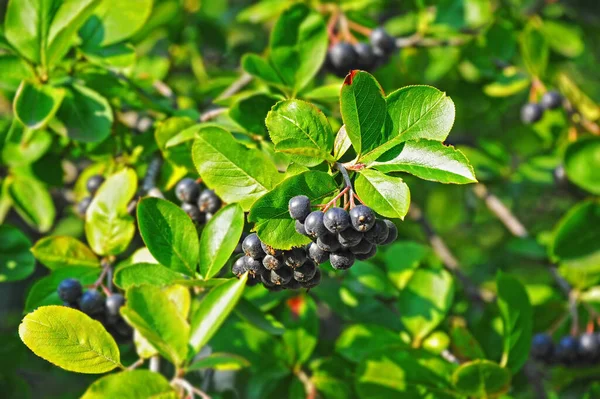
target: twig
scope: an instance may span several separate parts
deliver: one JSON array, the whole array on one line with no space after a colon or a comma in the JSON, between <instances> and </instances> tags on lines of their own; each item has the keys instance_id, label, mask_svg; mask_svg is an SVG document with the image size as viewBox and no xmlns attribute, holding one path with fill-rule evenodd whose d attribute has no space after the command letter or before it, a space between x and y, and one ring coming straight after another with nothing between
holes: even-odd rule
<instances>
[{"instance_id":1,"label":"twig","mask_svg":"<svg viewBox=\"0 0 600 399\"><path fill-rule=\"evenodd\" d=\"M206 122L210 120L214 119L222 114L227 112L229 108L217 108L205 112L200 115L200 121L202 122Z\"/></svg>"},{"instance_id":2,"label":"twig","mask_svg":"<svg viewBox=\"0 0 600 399\"><path fill-rule=\"evenodd\" d=\"M480 302L494 302L495 296L493 293L485 289L481 289L466 275L460 269L458 261L447 246L441 237L435 233L430 223L426 218L420 208L413 202L410 207L408 214L411 219L419 223L427 236L434 251L442 261L445 267L457 277L461 282L465 290L470 297Z\"/></svg>"},{"instance_id":3,"label":"twig","mask_svg":"<svg viewBox=\"0 0 600 399\"><path fill-rule=\"evenodd\" d=\"M143 364L145 360L143 358L139 358L138 360L133 363L129 366L128 365L127 370L133 370L137 368Z\"/></svg>"},{"instance_id":4,"label":"twig","mask_svg":"<svg viewBox=\"0 0 600 399\"><path fill-rule=\"evenodd\" d=\"M160 357L157 355L150 357L149 368L150 371L158 373L160 369Z\"/></svg>"},{"instance_id":5,"label":"twig","mask_svg":"<svg viewBox=\"0 0 600 399\"><path fill-rule=\"evenodd\" d=\"M96 281L90 286L90 288L95 289L99 287L102 283L112 265L110 260L103 258L101 262L103 269L100 275Z\"/></svg>"},{"instance_id":6,"label":"twig","mask_svg":"<svg viewBox=\"0 0 600 399\"><path fill-rule=\"evenodd\" d=\"M440 354L442 357L443 358L447 361L454 364L460 364L460 362L456 357L456 356L449 351L447 350L443 350Z\"/></svg>"},{"instance_id":7,"label":"twig","mask_svg":"<svg viewBox=\"0 0 600 399\"><path fill-rule=\"evenodd\" d=\"M171 101L171 105L174 109L178 108L176 95L175 95L173 91L166 83L159 80L154 80L153 85L154 89L157 90L158 93L167 98Z\"/></svg>"},{"instance_id":8,"label":"twig","mask_svg":"<svg viewBox=\"0 0 600 399\"><path fill-rule=\"evenodd\" d=\"M186 380L182 378L175 378L170 382L173 384L181 386L187 392L191 399L194 395L195 394L199 396L203 399L211 399L211 397L203 391L195 387L190 383Z\"/></svg>"},{"instance_id":9,"label":"twig","mask_svg":"<svg viewBox=\"0 0 600 399\"><path fill-rule=\"evenodd\" d=\"M317 391L315 386L313 382L309 376L301 369L298 369L295 373L299 380L303 383L306 394L306 399L315 399Z\"/></svg>"},{"instance_id":10,"label":"twig","mask_svg":"<svg viewBox=\"0 0 600 399\"><path fill-rule=\"evenodd\" d=\"M161 157L157 155L153 158L149 164L144 177L143 182L142 189L145 193L149 193L153 188L156 188L156 184L163 161ZM161 192L161 196L164 197Z\"/></svg>"},{"instance_id":11,"label":"twig","mask_svg":"<svg viewBox=\"0 0 600 399\"><path fill-rule=\"evenodd\" d=\"M576 291L572 289L570 285L559 273L555 266L550 266L550 272L558 286L566 297L568 298L569 314L571 318L571 335L578 335L579 325L579 317L577 308L578 302L578 296Z\"/></svg>"},{"instance_id":12,"label":"twig","mask_svg":"<svg viewBox=\"0 0 600 399\"><path fill-rule=\"evenodd\" d=\"M485 201L488 208L507 228L515 236L523 238L528 236L528 231L507 207L494 195L488 191L485 185L479 183L474 186L473 190L476 196Z\"/></svg>"},{"instance_id":13,"label":"twig","mask_svg":"<svg viewBox=\"0 0 600 399\"><path fill-rule=\"evenodd\" d=\"M249 73L244 73L218 96L216 100L222 100L230 97L235 94L243 88L252 81L253 77Z\"/></svg>"}]
</instances>

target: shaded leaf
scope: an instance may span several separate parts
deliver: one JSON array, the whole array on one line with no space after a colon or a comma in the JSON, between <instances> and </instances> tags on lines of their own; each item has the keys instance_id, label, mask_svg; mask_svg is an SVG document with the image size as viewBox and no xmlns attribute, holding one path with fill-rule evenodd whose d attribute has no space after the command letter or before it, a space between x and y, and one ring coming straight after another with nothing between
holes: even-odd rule
<instances>
[{"instance_id":1,"label":"shaded leaf","mask_svg":"<svg viewBox=\"0 0 600 399\"><path fill-rule=\"evenodd\" d=\"M31 250L36 259L50 269L53 270L69 267L100 267L100 262L97 257L89 247L80 241L72 237L66 236L52 236L39 239L31 249Z\"/></svg>"},{"instance_id":2,"label":"shaded leaf","mask_svg":"<svg viewBox=\"0 0 600 399\"><path fill-rule=\"evenodd\" d=\"M0 282L5 282L16 281L24 279L31 275L35 269L35 260L33 256L29 251L31 243L27 236L18 229L12 226L3 223L0 227Z\"/></svg>"},{"instance_id":3,"label":"shaded leaf","mask_svg":"<svg viewBox=\"0 0 600 399\"><path fill-rule=\"evenodd\" d=\"M250 366L250 363L242 357L237 355L226 353L213 353L209 355L193 362L187 369L189 371L195 370L212 369L219 371L225 371L238 370Z\"/></svg>"},{"instance_id":4,"label":"shaded leaf","mask_svg":"<svg viewBox=\"0 0 600 399\"><path fill-rule=\"evenodd\" d=\"M452 380L454 385L458 391L465 395L480 397L493 397L504 393L510 389L511 375L509 371L501 367L496 363L486 360L476 360L472 362L463 364L453 373Z\"/></svg>"},{"instance_id":5,"label":"shaded leaf","mask_svg":"<svg viewBox=\"0 0 600 399\"><path fill-rule=\"evenodd\" d=\"M176 399L178 396L165 377L158 373L147 370L132 370L114 374L108 375L97 380L91 384L83 395L81 399L95 399L110 398L131 399L143 398L166 399Z\"/></svg>"},{"instance_id":6,"label":"shaded leaf","mask_svg":"<svg viewBox=\"0 0 600 399\"><path fill-rule=\"evenodd\" d=\"M180 282L186 277L160 264L148 263L136 263L116 269L113 280L115 284L122 289L126 290L132 287L142 285L165 286L175 284Z\"/></svg>"},{"instance_id":7,"label":"shaded leaf","mask_svg":"<svg viewBox=\"0 0 600 399\"><path fill-rule=\"evenodd\" d=\"M28 128L33 129L38 129L44 126L54 115L57 111L65 95L65 90L60 88L55 88L49 85L38 84L28 81L23 81L19 87L13 101L14 112L18 120Z\"/></svg>"}]
</instances>

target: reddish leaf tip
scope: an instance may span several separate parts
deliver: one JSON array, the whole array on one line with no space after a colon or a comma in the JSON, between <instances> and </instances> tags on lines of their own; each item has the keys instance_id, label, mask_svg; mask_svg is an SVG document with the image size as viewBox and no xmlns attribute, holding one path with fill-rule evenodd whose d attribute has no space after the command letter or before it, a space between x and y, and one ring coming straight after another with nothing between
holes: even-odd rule
<instances>
[{"instance_id":1,"label":"reddish leaf tip","mask_svg":"<svg viewBox=\"0 0 600 399\"><path fill-rule=\"evenodd\" d=\"M358 73L358 70L351 70L344 80L343 84L346 85L351 85L353 81L354 76Z\"/></svg>"}]
</instances>

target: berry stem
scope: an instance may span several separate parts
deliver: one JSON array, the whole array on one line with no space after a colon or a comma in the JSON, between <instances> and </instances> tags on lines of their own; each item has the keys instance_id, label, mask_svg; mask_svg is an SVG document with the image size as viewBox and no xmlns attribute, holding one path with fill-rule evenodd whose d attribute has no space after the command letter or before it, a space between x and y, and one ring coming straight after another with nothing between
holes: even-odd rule
<instances>
[{"instance_id":1,"label":"berry stem","mask_svg":"<svg viewBox=\"0 0 600 399\"><path fill-rule=\"evenodd\" d=\"M345 187L344 189L331 200L325 204L316 205L319 207L323 207L322 212L326 212L330 207L335 205L337 201L349 191L349 187Z\"/></svg>"},{"instance_id":2,"label":"berry stem","mask_svg":"<svg viewBox=\"0 0 600 399\"><path fill-rule=\"evenodd\" d=\"M143 358L139 358L138 360L133 363L129 366L128 365L127 370L133 370L137 368L143 364L145 360Z\"/></svg>"},{"instance_id":3,"label":"berry stem","mask_svg":"<svg viewBox=\"0 0 600 399\"><path fill-rule=\"evenodd\" d=\"M365 36L369 37L372 31L372 29L367 27L348 19L347 21L349 28Z\"/></svg>"},{"instance_id":4,"label":"berry stem","mask_svg":"<svg viewBox=\"0 0 600 399\"><path fill-rule=\"evenodd\" d=\"M112 265L110 261L106 258L102 259L101 264L103 266L103 270L98 278L92 285L88 286L90 288L95 289L99 287L102 283Z\"/></svg>"},{"instance_id":5,"label":"berry stem","mask_svg":"<svg viewBox=\"0 0 600 399\"><path fill-rule=\"evenodd\" d=\"M340 33L347 42L354 44L358 43L358 41L350 31L347 17L342 13L339 18L339 21Z\"/></svg>"},{"instance_id":6,"label":"berry stem","mask_svg":"<svg viewBox=\"0 0 600 399\"><path fill-rule=\"evenodd\" d=\"M338 42L338 38L335 34L335 28L337 24L339 17L339 9L335 8L331 13L327 26L327 32L329 37L330 45L334 45Z\"/></svg>"},{"instance_id":7,"label":"berry stem","mask_svg":"<svg viewBox=\"0 0 600 399\"><path fill-rule=\"evenodd\" d=\"M340 172L344 180L345 185L350 197L350 209L351 209L355 206L354 199L356 195L354 192L353 186L351 180L347 171L344 165L336 161L335 166Z\"/></svg>"}]
</instances>

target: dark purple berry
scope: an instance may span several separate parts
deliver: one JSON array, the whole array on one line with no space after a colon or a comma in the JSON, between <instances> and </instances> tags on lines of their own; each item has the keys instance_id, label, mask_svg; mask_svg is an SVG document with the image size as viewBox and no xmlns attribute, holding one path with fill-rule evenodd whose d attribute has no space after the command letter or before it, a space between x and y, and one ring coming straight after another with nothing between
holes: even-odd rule
<instances>
[{"instance_id":1,"label":"dark purple berry","mask_svg":"<svg viewBox=\"0 0 600 399\"><path fill-rule=\"evenodd\" d=\"M222 203L221 199L217 196L213 190L205 189L200 194L197 201L199 209L204 212L215 214L221 207Z\"/></svg>"},{"instance_id":2,"label":"dark purple berry","mask_svg":"<svg viewBox=\"0 0 600 399\"><path fill-rule=\"evenodd\" d=\"M338 240L342 247L348 248L353 247L359 244L363 238L363 234L360 232L350 228L343 231L338 234Z\"/></svg>"},{"instance_id":3,"label":"dark purple berry","mask_svg":"<svg viewBox=\"0 0 600 399\"><path fill-rule=\"evenodd\" d=\"M314 277L308 281L303 283L301 283L302 287L307 289L311 289L319 285L321 281L322 274L320 269L316 267L316 271Z\"/></svg>"},{"instance_id":4,"label":"dark purple berry","mask_svg":"<svg viewBox=\"0 0 600 399\"><path fill-rule=\"evenodd\" d=\"M309 258L313 260L316 264L321 264L325 262L329 259L329 253L321 249L317 244L318 243L312 242L314 243L310 243L307 247L307 251Z\"/></svg>"},{"instance_id":5,"label":"dark purple berry","mask_svg":"<svg viewBox=\"0 0 600 399\"><path fill-rule=\"evenodd\" d=\"M356 255L362 254L366 254L370 252L374 246L374 245L369 242L365 239L363 239L360 243L350 248L350 251Z\"/></svg>"},{"instance_id":6,"label":"dark purple berry","mask_svg":"<svg viewBox=\"0 0 600 399\"><path fill-rule=\"evenodd\" d=\"M87 191L92 195L94 195L105 180L103 176L99 175L93 175L87 180L86 185Z\"/></svg>"},{"instance_id":7,"label":"dark purple berry","mask_svg":"<svg viewBox=\"0 0 600 399\"><path fill-rule=\"evenodd\" d=\"M302 248L293 248L288 251L284 251L283 256L284 263L291 268L295 269L301 266L307 260L306 251Z\"/></svg>"},{"instance_id":8,"label":"dark purple berry","mask_svg":"<svg viewBox=\"0 0 600 399\"><path fill-rule=\"evenodd\" d=\"M263 250L261 241L255 233L251 233L243 240L242 245L242 249L245 255L257 259L261 259L265 256L265 252Z\"/></svg>"},{"instance_id":9,"label":"dark purple berry","mask_svg":"<svg viewBox=\"0 0 600 399\"><path fill-rule=\"evenodd\" d=\"M561 106L562 102L562 97L558 92L554 91L547 91L542 97L540 102L542 107L546 109L555 109Z\"/></svg>"},{"instance_id":10,"label":"dark purple berry","mask_svg":"<svg viewBox=\"0 0 600 399\"><path fill-rule=\"evenodd\" d=\"M356 68L367 71L371 70L374 66L376 61L376 56L372 47L369 43L359 42L354 45L354 49L357 55L357 63Z\"/></svg>"},{"instance_id":11,"label":"dark purple berry","mask_svg":"<svg viewBox=\"0 0 600 399\"><path fill-rule=\"evenodd\" d=\"M247 280L246 285L251 287L261 283L261 277L257 275L249 275L248 279Z\"/></svg>"},{"instance_id":12,"label":"dark purple berry","mask_svg":"<svg viewBox=\"0 0 600 399\"><path fill-rule=\"evenodd\" d=\"M333 234L326 234L319 237L316 242L317 246L324 251L328 252L332 252L336 251L341 248L340 242L338 240L337 236Z\"/></svg>"},{"instance_id":13,"label":"dark purple berry","mask_svg":"<svg viewBox=\"0 0 600 399\"><path fill-rule=\"evenodd\" d=\"M350 217L347 211L342 208L337 207L333 207L327 211L324 215L323 222L325 226L329 232L334 233L338 233L345 230L349 227L351 222Z\"/></svg>"},{"instance_id":14,"label":"dark purple berry","mask_svg":"<svg viewBox=\"0 0 600 399\"><path fill-rule=\"evenodd\" d=\"M600 354L600 343L596 334L592 333L587 333L579 336L578 355L579 359L583 362L587 364L593 363L597 361Z\"/></svg>"},{"instance_id":15,"label":"dark purple berry","mask_svg":"<svg viewBox=\"0 0 600 399\"><path fill-rule=\"evenodd\" d=\"M533 103L526 103L521 109L521 119L523 123L527 124L531 124L539 121L542 117L544 109L539 104Z\"/></svg>"},{"instance_id":16,"label":"dark purple berry","mask_svg":"<svg viewBox=\"0 0 600 399\"><path fill-rule=\"evenodd\" d=\"M260 274L263 272L264 267L259 259L255 259L247 255L243 257L245 267L248 272L253 275Z\"/></svg>"},{"instance_id":17,"label":"dark purple berry","mask_svg":"<svg viewBox=\"0 0 600 399\"><path fill-rule=\"evenodd\" d=\"M79 301L79 304L81 311L89 315L95 315L99 313L103 312L104 308L105 300L104 296L96 290L89 290L84 292Z\"/></svg>"},{"instance_id":18,"label":"dark purple berry","mask_svg":"<svg viewBox=\"0 0 600 399\"><path fill-rule=\"evenodd\" d=\"M384 219L384 221L388 228L388 235L386 239L381 245L387 245L394 242L397 239L398 235L398 230L395 224L389 220L388 219Z\"/></svg>"},{"instance_id":19,"label":"dark purple berry","mask_svg":"<svg viewBox=\"0 0 600 399\"><path fill-rule=\"evenodd\" d=\"M283 253L283 251L278 249L273 248L273 247L268 245L263 242L261 242L261 245L262 249L266 254L271 255L276 257L280 257Z\"/></svg>"},{"instance_id":20,"label":"dark purple berry","mask_svg":"<svg viewBox=\"0 0 600 399\"><path fill-rule=\"evenodd\" d=\"M298 220L296 220L295 223L295 230L300 234L305 236L310 237L308 233L306 231L304 224Z\"/></svg>"},{"instance_id":21,"label":"dark purple berry","mask_svg":"<svg viewBox=\"0 0 600 399\"><path fill-rule=\"evenodd\" d=\"M302 266L298 268L293 271L293 278L299 282L307 282L313 278L316 273L317 267L314 262L310 261L306 261Z\"/></svg>"},{"instance_id":22,"label":"dark purple berry","mask_svg":"<svg viewBox=\"0 0 600 399\"><path fill-rule=\"evenodd\" d=\"M277 257L270 255L266 255L262 262L264 267L269 270L276 270L282 267L283 265L283 260L282 260Z\"/></svg>"},{"instance_id":23,"label":"dark purple berry","mask_svg":"<svg viewBox=\"0 0 600 399\"><path fill-rule=\"evenodd\" d=\"M386 32L381 26L377 28L372 30L370 37L370 42L373 47L380 50L385 54L389 54L396 49L396 44L395 39Z\"/></svg>"},{"instance_id":24,"label":"dark purple berry","mask_svg":"<svg viewBox=\"0 0 600 399\"><path fill-rule=\"evenodd\" d=\"M363 233L369 231L374 225L376 221L376 216L372 209L364 205L358 205L350 210L349 214L353 228L358 231Z\"/></svg>"},{"instance_id":25,"label":"dark purple berry","mask_svg":"<svg viewBox=\"0 0 600 399\"><path fill-rule=\"evenodd\" d=\"M232 267L232 272L235 276L239 278L240 277L245 273L247 272L246 261L245 257L239 257L234 263Z\"/></svg>"},{"instance_id":26,"label":"dark purple berry","mask_svg":"<svg viewBox=\"0 0 600 399\"><path fill-rule=\"evenodd\" d=\"M291 269L287 267L284 267L277 270L272 270L271 273L271 281L273 284L282 286L287 284L292 278L293 274Z\"/></svg>"},{"instance_id":27,"label":"dark purple berry","mask_svg":"<svg viewBox=\"0 0 600 399\"><path fill-rule=\"evenodd\" d=\"M387 239L389 234L389 229L386 223L382 220L377 220L374 226L370 230L365 233L365 239L373 244L380 245L384 243Z\"/></svg>"},{"instance_id":28,"label":"dark purple berry","mask_svg":"<svg viewBox=\"0 0 600 399\"><path fill-rule=\"evenodd\" d=\"M92 197L83 197L77 204L77 213L82 216L86 216L85 215L92 201Z\"/></svg>"},{"instance_id":29,"label":"dark purple berry","mask_svg":"<svg viewBox=\"0 0 600 399\"><path fill-rule=\"evenodd\" d=\"M334 69L338 74L343 74L347 73L356 66L357 62L358 56L355 51L353 46L349 43L345 42L339 42L330 48L328 53L329 61Z\"/></svg>"},{"instance_id":30,"label":"dark purple berry","mask_svg":"<svg viewBox=\"0 0 600 399\"><path fill-rule=\"evenodd\" d=\"M341 250L330 254L330 261L333 268L337 270L346 270L350 268L354 264L355 260L355 255L351 252L347 250Z\"/></svg>"},{"instance_id":31,"label":"dark purple berry","mask_svg":"<svg viewBox=\"0 0 600 399\"><path fill-rule=\"evenodd\" d=\"M328 233L328 229L325 226L323 222L324 216L323 212L319 211L312 211L306 218L304 224L305 229L307 233L310 237L315 238L324 234Z\"/></svg>"},{"instance_id":32,"label":"dark purple berry","mask_svg":"<svg viewBox=\"0 0 600 399\"><path fill-rule=\"evenodd\" d=\"M206 214L200 211L196 205L191 203L183 202L185 203L182 203L181 207L185 212L192 220L194 222L197 224L204 224L206 221Z\"/></svg>"},{"instance_id":33,"label":"dark purple berry","mask_svg":"<svg viewBox=\"0 0 600 399\"><path fill-rule=\"evenodd\" d=\"M119 294L114 294L106 298L105 307L106 305L106 312L108 316L119 316L119 310L125 303L125 299L123 295Z\"/></svg>"},{"instance_id":34,"label":"dark purple berry","mask_svg":"<svg viewBox=\"0 0 600 399\"><path fill-rule=\"evenodd\" d=\"M62 281L59 285L57 290L59 298L63 301L70 303L76 303L82 295L82 286L78 279L69 278Z\"/></svg>"},{"instance_id":35,"label":"dark purple berry","mask_svg":"<svg viewBox=\"0 0 600 399\"><path fill-rule=\"evenodd\" d=\"M292 218L303 223L306 218L311 212L311 205L310 200L307 196L299 195L291 198L288 205L289 213Z\"/></svg>"},{"instance_id":36,"label":"dark purple berry","mask_svg":"<svg viewBox=\"0 0 600 399\"><path fill-rule=\"evenodd\" d=\"M198 198L200 190L199 191L199 186L194 179L190 178L185 178L178 182L175 188L175 194L178 199L183 202L191 203L195 203Z\"/></svg>"},{"instance_id":37,"label":"dark purple berry","mask_svg":"<svg viewBox=\"0 0 600 399\"><path fill-rule=\"evenodd\" d=\"M355 254L357 260L364 261L371 258L375 256L377 252L377 246L372 244L370 249L367 253L361 254Z\"/></svg>"},{"instance_id":38,"label":"dark purple berry","mask_svg":"<svg viewBox=\"0 0 600 399\"><path fill-rule=\"evenodd\" d=\"M561 338L556 347L555 352L555 357L561 364L566 365L571 365L577 360L578 354L578 340L571 336L566 336Z\"/></svg>"},{"instance_id":39,"label":"dark purple berry","mask_svg":"<svg viewBox=\"0 0 600 399\"><path fill-rule=\"evenodd\" d=\"M284 285L284 288L287 289L294 290L301 289L302 287L301 283L292 278L288 283Z\"/></svg>"}]
</instances>

